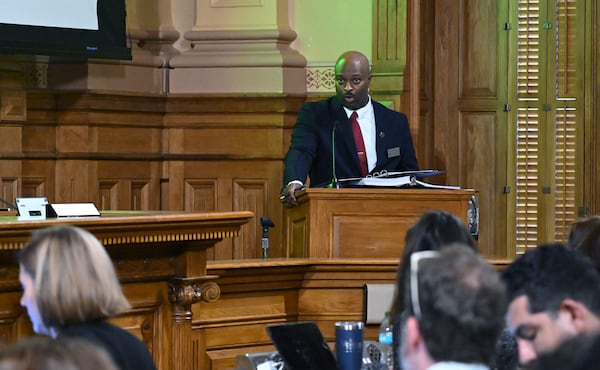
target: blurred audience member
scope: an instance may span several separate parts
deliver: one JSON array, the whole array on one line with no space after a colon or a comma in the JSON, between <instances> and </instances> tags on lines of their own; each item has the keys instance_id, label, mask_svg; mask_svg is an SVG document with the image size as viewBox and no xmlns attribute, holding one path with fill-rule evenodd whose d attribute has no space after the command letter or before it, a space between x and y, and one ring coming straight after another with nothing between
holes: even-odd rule
<instances>
[{"instance_id":1,"label":"blurred audience member","mask_svg":"<svg viewBox=\"0 0 600 370\"><path fill-rule=\"evenodd\" d=\"M506 300L505 289L496 270L474 251L463 245L454 244L444 248L440 251L428 251L414 252L410 258L410 275L404 282L404 293L405 311L402 316L400 355L402 369L410 370L424 370L461 369L479 370L488 369L494 355L497 341L504 327L504 317L506 310Z\"/></svg>"},{"instance_id":2,"label":"blurred audience member","mask_svg":"<svg viewBox=\"0 0 600 370\"><path fill-rule=\"evenodd\" d=\"M594 335L592 336L579 336L569 339L553 351L540 356L536 362L534 370L584 370L597 369L600 365L600 336Z\"/></svg>"},{"instance_id":3,"label":"blurred audience member","mask_svg":"<svg viewBox=\"0 0 600 370\"><path fill-rule=\"evenodd\" d=\"M585 335L600 332L600 276L588 258L559 244L546 244L529 251L511 263L501 274L507 288L509 306L506 318L509 329L517 336L520 364L524 366L532 366L539 355L553 350L566 340L578 335Z\"/></svg>"},{"instance_id":4,"label":"blurred audience member","mask_svg":"<svg viewBox=\"0 0 600 370\"><path fill-rule=\"evenodd\" d=\"M437 210L427 212L420 217L417 222L408 229L405 238L405 245L401 261L398 269L395 294L390 311L393 322L394 342L393 346L394 354L394 366L395 370L400 370L400 364L398 360L399 337L400 321L399 323L400 314L403 309L403 282L407 277L410 264L410 256L413 252L429 250L440 250L445 246L453 243L457 243L465 245L474 250L477 250L477 245L463 221L456 216L445 211Z\"/></svg>"},{"instance_id":5,"label":"blurred audience member","mask_svg":"<svg viewBox=\"0 0 600 370\"><path fill-rule=\"evenodd\" d=\"M410 256L413 252L428 250L439 250L443 247L450 244L457 243L465 245L474 250L477 250L477 243L472 237L464 222L456 216L445 211L438 210L425 213L407 231L405 238L405 244L397 275L395 298L392 307L392 313L398 310L402 310L403 302L402 303L403 291L402 293L403 282L406 277L410 263Z\"/></svg>"},{"instance_id":6,"label":"blurred audience member","mask_svg":"<svg viewBox=\"0 0 600 370\"><path fill-rule=\"evenodd\" d=\"M105 350L85 340L72 338L66 339L61 338L55 339L48 337L30 337L13 344L9 344L0 348L0 370L117 370L116 366Z\"/></svg>"},{"instance_id":7,"label":"blurred audience member","mask_svg":"<svg viewBox=\"0 0 600 370\"><path fill-rule=\"evenodd\" d=\"M519 362L518 349L517 341L515 336L509 329L504 329L497 343L495 352L491 366L491 370L517 370Z\"/></svg>"},{"instance_id":8,"label":"blurred audience member","mask_svg":"<svg viewBox=\"0 0 600 370\"><path fill-rule=\"evenodd\" d=\"M111 260L102 244L89 232L73 226L57 226L36 231L29 242L19 254L19 278L24 291L20 304L26 308L35 332L57 338L83 338L104 348L110 354L120 370L155 370L155 365L149 352L143 343L131 333L110 323L106 320L129 309L130 305L123 293Z\"/></svg>"},{"instance_id":9,"label":"blurred audience member","mask_svg":"<svg viewBox=\"0 0 600 370\"><path fill-rule=\"evenodd\" d=\"M575 221L571 226L567 246L589 257L592 261L599 272L600 270L600 216L593 216Z\"/></svg>"}]
</instances>

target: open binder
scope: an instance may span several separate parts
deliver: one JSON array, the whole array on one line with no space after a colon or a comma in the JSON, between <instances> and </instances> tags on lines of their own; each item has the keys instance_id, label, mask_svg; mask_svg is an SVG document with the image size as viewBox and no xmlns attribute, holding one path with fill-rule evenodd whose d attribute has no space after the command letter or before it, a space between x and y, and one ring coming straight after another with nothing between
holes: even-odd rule
<instances>
[{"instance_id":1,"label":"open binder","mask_svg":"<svg viewBox=\"0 0 600 370\"><path fill-rule=\"evenodd\" d=\"M460 186L431 184L424 181L421 179L443 173L443 171L437 170L420 170L418 171L413 171L391 172L384 171L380 173L375 173L362 178L356 178L338 179L339 187L378 187L401 188L425 188L436 189L457 190L461 189Z\"/></svg>"},{"instance_id":2,"label":"open binder","mask_svg":"<svg viewBox=\"0 0 600 370\"><path fill-rule=\"evenodd\" d=\"M420 180L415 176L411 175L396 177L366 177L356 182L354 186L377 187L389 187L412 188L431 188L436 189L459 190L459 186L431 184Z\"/></svg>"}]
</instances>

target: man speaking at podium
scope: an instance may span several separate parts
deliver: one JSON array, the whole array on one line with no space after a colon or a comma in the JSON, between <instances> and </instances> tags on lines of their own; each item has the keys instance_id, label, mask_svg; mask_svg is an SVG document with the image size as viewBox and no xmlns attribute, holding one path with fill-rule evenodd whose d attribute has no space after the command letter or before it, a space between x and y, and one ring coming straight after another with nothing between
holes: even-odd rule
<instances>
[{"instance_id":1,"label":"man speaking at podium","mask_svg":"<svg viewBox=\"0 0 600 370\"><path fill-rule=\"evenodd\" d=\"M387 108L369 97L369 89L371 77L369 60L365 55L356 51L348 51L341 55L335 64L336 96L317 102L308 102L303 105L298 115L292 134L290 147L286 156L281 200L290 206L296 205L295 191L303 187L310 176L310 187L338 187L338 179L363 177L370 173L382 171L400 171L419 170L406 115Z\"/></svg>"}]
</instances>

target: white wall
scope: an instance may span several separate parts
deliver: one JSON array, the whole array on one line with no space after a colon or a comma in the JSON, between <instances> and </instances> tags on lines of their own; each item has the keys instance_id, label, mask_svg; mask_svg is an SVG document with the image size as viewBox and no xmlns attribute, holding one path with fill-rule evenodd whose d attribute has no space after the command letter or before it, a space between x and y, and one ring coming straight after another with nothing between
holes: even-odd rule
<instances>
[{"instance_id":1,"label":"white wall","mask_svg":"<svg viewBox=\"0 0 600 370\"><path fill-rule=\"evenodd\" d=\"M357 50L362 52L370 59L372 48L372 0L291 0L290 19L292 29L297 32L298 38L292 43L292 47L296 49L307 58L308 66L317 66L332 65L340 54L349 50Z\"/></svg>"}]
</instances>

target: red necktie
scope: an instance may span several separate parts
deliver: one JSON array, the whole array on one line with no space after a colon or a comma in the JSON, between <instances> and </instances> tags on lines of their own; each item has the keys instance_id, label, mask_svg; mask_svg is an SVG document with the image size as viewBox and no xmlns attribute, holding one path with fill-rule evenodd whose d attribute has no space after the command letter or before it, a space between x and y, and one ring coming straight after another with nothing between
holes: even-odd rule
<instances>
[{"instance_id":1,"label":"red necktie","mask_svg":"<svg viewBox=\"0 0 600 370\"><path fill-rule=\"evenodd\" d=\"M361 130L357 119L358 115L355 110L350 117L350 121L352 126L352 130L355 142L357 148L357 152L359 160L361 167L363 177L368 174L368 166L367 161L366 152L363 139Z\"/></svg>"}]
</instances>

